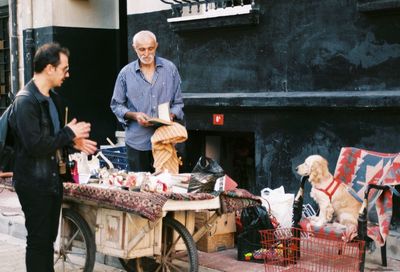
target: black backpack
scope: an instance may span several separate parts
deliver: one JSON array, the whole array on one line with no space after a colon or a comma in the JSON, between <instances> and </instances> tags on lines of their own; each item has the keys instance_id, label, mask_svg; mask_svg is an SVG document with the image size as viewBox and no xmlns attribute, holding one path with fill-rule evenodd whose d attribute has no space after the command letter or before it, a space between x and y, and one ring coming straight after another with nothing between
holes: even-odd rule
<instances>
[{"instance_id":1,"label":"black backpack","mask_svg":"<svg viewBox=\"0 0 400 272\"><path fill-rule=\"evenodd\" d=\"M0 117L0 172L12 171L14 158L14 140L13 135L11 132L10 127L8 123L9 116L12 111L13 104L10 104ZM18 92L17 96L22 95L29 96L30 94L27 90L22 90Z\"/></svg>"}]
</instances>

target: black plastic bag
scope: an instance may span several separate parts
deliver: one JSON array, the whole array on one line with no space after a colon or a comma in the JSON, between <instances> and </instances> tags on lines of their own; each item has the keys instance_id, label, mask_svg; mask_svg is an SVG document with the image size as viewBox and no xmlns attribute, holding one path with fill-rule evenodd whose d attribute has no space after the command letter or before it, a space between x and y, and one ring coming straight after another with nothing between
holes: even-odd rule
<instances>
[{"instance_id":1,"label":"black plastic bag","mask_svg":"<svg viewBox=\"0 0 400 272\"><path fill-rule=\"evenodd\" d=\"M194 166L189 183L188 192L204 192L209 193L213 191L217 179L225 175L224 171L218 163L212 159L207 157L200 157L196 165Z\"/></svg>"},{"instance_id":2,"label":"black plastic bag","mask_svg":"<svg viewBox=\"0 0 400 272\"><path fill-rule=\"evenodd\" d=\"M241 218L240 218L243 230L237 237L237 246L238 260L243 261L248 261L263 262L263 259L254 259L255 252L262 249L261 240L260 230L274 229L274 226L271 221L269 214L264 206L251 206L243 209L241 213Z\"/></svg>"}]
</instances>

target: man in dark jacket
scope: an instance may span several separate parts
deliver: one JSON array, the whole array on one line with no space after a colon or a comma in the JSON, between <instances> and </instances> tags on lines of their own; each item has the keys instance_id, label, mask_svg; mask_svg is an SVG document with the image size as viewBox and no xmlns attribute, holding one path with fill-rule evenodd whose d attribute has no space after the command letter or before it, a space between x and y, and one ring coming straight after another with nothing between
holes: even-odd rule
<instances>
[{"instance_id":1,"label":"man in dark jacket","mask_svg":"<svg viewBox=\"0 0 400 272\"><path fill-rule=\"evenodd\" d=\"M26 266L28 272L42 272L54 271L53 265L54 251L53 245L57 235L63 189L60 171L64 171L60 154L64 154L68 146L92 155L96 150L96 142L89 140L90 124L85 122L78 122L75 118L64 127L64 115L59 98L52 88L61 86L64 80L69 77L68 50L54 43L44 45L37 50L34 59L34 76L15 99L9 121L11 129L16 139L16 146L13 182L25 216L25 225L27 229Z\"/></svg>"}]
</instances>

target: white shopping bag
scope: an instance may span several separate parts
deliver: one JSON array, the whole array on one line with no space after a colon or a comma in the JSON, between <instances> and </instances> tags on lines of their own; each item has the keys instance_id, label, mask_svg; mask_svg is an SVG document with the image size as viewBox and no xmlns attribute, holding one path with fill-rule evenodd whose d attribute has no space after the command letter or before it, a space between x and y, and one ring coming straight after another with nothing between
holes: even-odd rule
<instances>
[{"instance_id":1,"label":"white shopping bag","mask_svg":"<svg viewBox=\"0 0 400 272\"><path fill-rule=\"evenodd\" d=\"M274 217L279 221L280 227L285 228L290 228L292 225L293 210L294 194L285 193L283 185L276 189L264 188L261 192L261 197L269 202L271 208L271 212Z\"/></svg>"}]
</instances>

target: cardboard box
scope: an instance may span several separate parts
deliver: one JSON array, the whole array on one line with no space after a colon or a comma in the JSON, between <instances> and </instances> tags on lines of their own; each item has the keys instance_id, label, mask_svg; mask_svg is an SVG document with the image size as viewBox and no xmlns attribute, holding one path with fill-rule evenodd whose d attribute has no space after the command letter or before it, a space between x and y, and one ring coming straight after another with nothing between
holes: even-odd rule
<instances>
[{"instance_id":1,"label":"cardboard box","mask_svg":"<svg viewBox=\"0 0 400 272\"><path fill-rule=\"evenodd\" d=\"M231 233L218 234L210 235L210 233L206 233L197 243L197 249L201 251L208 252L215 252L223 250L230 249L235 247L234 238L235 233L233 232Z\"/></svg>"},{"instance_id":2,"label":"cardboard box","mask_svg":"<svg viewBox=\"0 0 400 272\"><path fill-rule=\"evenodd\" d=\"M230 213L228 214L223 214L218 218L216 222L210 230L208 234L211 235L221 234L232 233L236 233L235 213ZM199 212L196 212L195 219L195 229L197 229L201 228L214 213L213 211L203 211Z\"/></svg>"},{"instance_id":3,"label":"cardboard box","mask_svg":"<svg viewBox=\"0 0 400 272\"><path fill-rule=\"evenodd\" d=\"M235 246L234 241L235 232L236 232L235 216L234 212L229 214L224 214L219 217L211 228L197 243L197 249L206 252L214 252L232 248ZM201 212L197 212L195 218L195 228L198 229L205 225L206 221L215 213L208 211L203 211Z\"/></svg>"}]
</instances>

